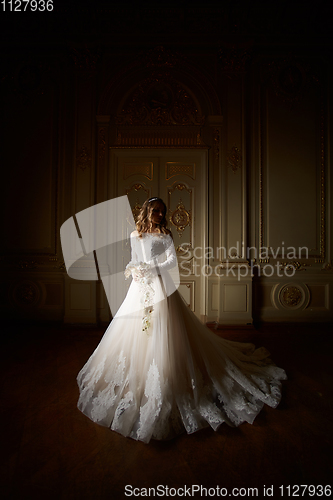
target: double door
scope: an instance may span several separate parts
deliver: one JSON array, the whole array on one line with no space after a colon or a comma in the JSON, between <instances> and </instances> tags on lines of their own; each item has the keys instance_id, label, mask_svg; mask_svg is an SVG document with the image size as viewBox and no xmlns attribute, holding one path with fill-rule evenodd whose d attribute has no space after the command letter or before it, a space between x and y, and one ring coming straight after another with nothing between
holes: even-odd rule
<instances>
[{"instance_id":1,"label":"double door","mask_svg":"<svg viewBox=\"0 0 333 500\"><path fill-rule=\"evenodd\" d=\"M188 305L201 320L205 315L205 288L206 284L205 273L205 250L207 238L207 149L157 149L115 148L111 149L108 192L110 198L127 194L135 219L145 199L155 196L162 198L166 204L168 209L167 216L169 228L172 232L178 260L181 281L179 289Z\"/></svg>"}]
</instances>

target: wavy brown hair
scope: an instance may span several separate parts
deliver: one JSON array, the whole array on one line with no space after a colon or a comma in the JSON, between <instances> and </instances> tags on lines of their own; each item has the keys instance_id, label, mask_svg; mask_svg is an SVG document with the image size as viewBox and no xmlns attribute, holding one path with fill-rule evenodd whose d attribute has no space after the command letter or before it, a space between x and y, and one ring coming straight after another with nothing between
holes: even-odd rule
<instances>
[{"instance_id":1,"label":"wavy brown hair","mask_svg":"<svg viewBox=\"0 0 333 500\"><path fill-rule=\"evenodd\" d=\"M167 227L167 221L166 216L167 212L167 208L163 200L157 197L153 197L146 200L143 204L138 216L136 227L140 237L142 237L142 233L152 232L153 226L151 219L151 215L155 206L159 203L163 204L164 208L164 215L162 221L157 226L157 232L163 234L167 234L171 235L171 231Z\"/></svg>"}]
</instances>

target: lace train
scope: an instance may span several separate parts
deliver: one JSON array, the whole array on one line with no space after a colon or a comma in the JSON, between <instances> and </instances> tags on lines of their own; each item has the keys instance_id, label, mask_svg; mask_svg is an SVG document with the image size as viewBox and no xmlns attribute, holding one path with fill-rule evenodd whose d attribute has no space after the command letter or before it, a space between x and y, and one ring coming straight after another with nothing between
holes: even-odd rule
<instances>
[{"instance_id":1,"label":"lace train","mask_svg":"<svg viewBox=\"0 0 333 500\"><path fill-rule=\"evenodd\" d=\"M223 422L237 426L244 422L252 423L265 403L273 407L277 406L281 397L281 380L286 379L284 370L274 365L268 358L269 354L264 348L257 349L251 344L243 344L222 339L208 330L187 307L180 294L176 292L155 306L152 315L151 333L148 337L142 330L142 317L138 314L132 313L125 317L115 317L97 348L80 372L77 379L80 390L79 409L92 420L124 435L147 443L151 439L169 439L184 431L192 433L210 425L215 431ZM133 282L125 302L134 299L138 285Z\"/></svg>"}]
</instances>

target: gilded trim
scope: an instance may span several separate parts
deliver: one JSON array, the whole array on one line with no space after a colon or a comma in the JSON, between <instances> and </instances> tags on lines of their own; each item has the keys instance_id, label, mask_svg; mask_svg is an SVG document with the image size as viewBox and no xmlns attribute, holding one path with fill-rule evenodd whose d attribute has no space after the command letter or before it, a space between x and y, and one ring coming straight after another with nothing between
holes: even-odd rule
<instances>
[{"instance_id":1,"label":"gilded trim","mask_svg":"<svg viewBox=\"0 0 333 500\"><path fill-rule=\"evenodd\" d=\"M325 138L324 140L325 127L324 100L321 93L321 136L320 140L321 148L321 164L320 187L320 193L321 207L320 211L321 215L320 218L321 222L320 235L320 258L325 260L326 240L326 216L325 212L326 208L325 189Z\"/></svg>"},{"instance_id":2,"label":"gilded trim","mask_svg":"<svg viewBox=\"0 0 333 500\"><path fill-rule=\"evenodd\" d=\"M91 167L91 159L92 161L91 152L87 148L83 147L77 152L76 163L77 167L82 169L83 173L86 169Z\"/></svg>"},{"instance_id":3,"label":"gilded trim","mask_svg":"<svg viewBox=\"0 0 333 500\"><path fill-rule=\"evenodd\" d=\"M139 161L137 162L124 162L123 169L123 178L124 180L131 176L141 175L145 177L150 180L154 179L153 178L153 162L149 162Z\"/></svg>"},{"instance_id":4,"label":"gilded trim","mask_svg":"<svg viewBox=\"0 0 333 500\"><path fill-rule=\"evenodd\" d=\"M106 127L102 126L104 127L100 127L98 133L98 156L101 164L103 164L105 159L106 143Z\"/></svg>"},{"instance_id":5,"label":"gilded trim","mask_svg":"<svg viewBox=\"0 0 333 500\"><path fill-rule=\"evenodd\" d=\"M194 180L195 178L195 170L196 164L194 163L171 162L170 162L166 162L165 168L166 174L166 180L168 180L173 177L177 175L185 175L189 177Z\"/></svg>"},{"instance_id":6,"label":"gilded trim","mask_svg":"<svg viewBox=\"0 0 333 500\"><path fill-rule=\"evenodd\" d=\"M181 183L176 183L172 189L168 189L168 197L169 215L169 219L172 224L176 229L178 233L179 237L182 237L184 231L187 226L191 227L190 228L190 245L192 245L192 212L190 208L186 208L181 198L179 198L179 202L174 210L171 209L171 195L176 191L182 191L184 190L188 192L190 196L190 207L192 206L192 190L188 188L185 184Z\"/></svg>"},{"instance_id":7,"label":"gilded trim","mask_svg":"<svg viewBox=\"0 0 333 500\"><path fill-rule=\"evenodd\" d=\"M229 166L231 167L234 174L238 172L237 171L241 169L242 155L241 149L234 145L228 153L227 158L228 167Z\"/></svg>"},{"instance_id":8,"label":"gilded trim","mask_svg":"<svg viewBox=\"0 0 333 500\"><path fill-rule=\"evenodd\" d=\"M213 146L214 158L215 166L218 167L219 163L220 145L220 131L217 127L214 131L213 142Z\"/></svg>"}]
</instances>

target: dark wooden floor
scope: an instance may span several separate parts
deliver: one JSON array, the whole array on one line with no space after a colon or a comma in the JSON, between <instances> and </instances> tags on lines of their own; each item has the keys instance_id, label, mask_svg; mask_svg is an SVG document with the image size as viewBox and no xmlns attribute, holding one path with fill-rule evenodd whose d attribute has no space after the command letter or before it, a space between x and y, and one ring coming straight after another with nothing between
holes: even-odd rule
<instances>
[{"instance_id":1,"label":"dark wooden floor","mask_svg":"<svg viewBox=\"0 0 333 500\"><path fill-rule=\"evenodd\" d=\"M332 480L333 447L332 430L332 349L333 325L267 325L257 329L226 329L216 332L228 338L263 345L269 349L276 364L286 369L289 379L284 384L282 401L276 411L266 406L252 425L244 424L237 429L222 425L217 432L208 429L167 442L152 441L148 445L134 441L95 424L76 409L78 394L76 375L98 343L105 329L62 326L9 325L2 331L1 398L2 469L0 497L13 499L112 499L125 498L125 486L147 488L159 485L174 487L197 485L205 487L244 488L258 487L258 496L262 498L264 486L274 485L274 498L280 498L278 487L282 485L313 484L329 484Z\"/></svg>"}]
</instances>

